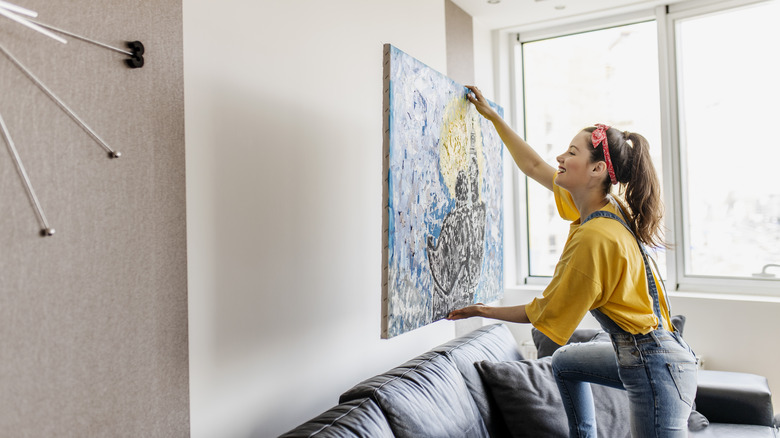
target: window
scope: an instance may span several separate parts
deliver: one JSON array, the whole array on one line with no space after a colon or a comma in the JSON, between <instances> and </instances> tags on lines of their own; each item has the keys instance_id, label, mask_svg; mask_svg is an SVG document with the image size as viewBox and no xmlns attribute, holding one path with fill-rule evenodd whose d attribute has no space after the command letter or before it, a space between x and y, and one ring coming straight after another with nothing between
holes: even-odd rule
<instances>
[{"instance_id":1,"label":"window","mask_svg":"<svg viewBox=\"0 0 780 438\"><path fill-rule=\"evenodd\" d=\"M768 264L780 264L780 174L774 166L780 144L776 127L780 117L780 82L777 77L780 66L780 29L775 22L780 15L780 2L774 1L756 5L677 20L676 27L680 144L683 155L683 212L685 220L683 230L685 274L690 276L751 277Z\"/></svg>"},{"instance_id":2,"label":"window","mask_svg":"<svg viewBox=\"0 0 780 438\"><path fill-rule=\"evenodd\" d=\"M774 169L779 146L774 126L780 119L780 80L776 80L780 65L780 29L772 21L780 15L780 0L740 0L718 1L690 0L613 21L603 20L602 28L577 29L577 25L565 25L559 33L543 38L521 33L514 47L518 89L523 89L521 115L526 140L552 165L578 131L595 123L604 123L644 135L649 140L654 163L664 184L663 193L667 216L666 237L674 246L669 250L658 249L655 255L670 288L742 293L780 293L780 172ZM528 261L527 278L551 276L564 246L569 224L559 218L550 192L533 182L520 181L527 214L527 241L520 246L529 252L518 258Z\"/></svg>"},{"instance_id":3,"label":"window","mask_svg":"<svg viewBox=\"0 0 780 438\"><path fill-rule=\"evenodd\" d=\"M573 136L586 127L599 122L644 135L650 143L654 161L661 177L660 113L656 26L654 22L643 22L542 40L522 43L523 80L526 140L555 168L555 157L567 149ZM551 192L533 182L527 185L529 272L531 276L551 276L566 240L569 225L559 217Z\"/></svg>"}]
</instances>

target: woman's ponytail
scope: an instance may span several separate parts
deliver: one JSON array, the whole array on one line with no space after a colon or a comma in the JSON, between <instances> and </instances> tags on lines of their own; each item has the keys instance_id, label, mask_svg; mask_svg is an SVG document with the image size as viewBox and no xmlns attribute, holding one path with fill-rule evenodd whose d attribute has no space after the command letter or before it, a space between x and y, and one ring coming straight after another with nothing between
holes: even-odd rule
<instances>
[{"instance_id":1,"label":"woman's ponytail","mask_svg":"<svg viewBox=\"0 0 780 438\"><path fill-rule=\"evenodd\" d=\"M667 246L660 235L661 223L663 216L663 207L661 196L660 183L649 153L649 144L643 136L635 133L628 133L622 152L628 152L630 165L628 172L620 172L627 174L625 183L622 188L624 199L630 211L629 218L630 224L640 241L652 247ZM630 140L631 147L627 144Z\"/></svg>"},{"instance_id":2,"label":"woman's ponytail","mask_svg":"<svg viewBox=\"0 0 780 438\"><path fill-rule=\"evenodd\" d=\"M624 132L614 128L609 128L606 133L609 146L609 152L611 161L617 181L620 185L620 194L625 202L628 224L641 242L652 247L667 246L660 232L663 213L663 207L661 196L660 183L649 153L649 143L644 137L636 133ZM601 146L591 149L592 161L604 161L605 157ZM612 184L609 178L605 178L603 189L605 194L610 192ZM591 127L584 130L592 133L596 128Z\"/></svg>"}]
</instances>

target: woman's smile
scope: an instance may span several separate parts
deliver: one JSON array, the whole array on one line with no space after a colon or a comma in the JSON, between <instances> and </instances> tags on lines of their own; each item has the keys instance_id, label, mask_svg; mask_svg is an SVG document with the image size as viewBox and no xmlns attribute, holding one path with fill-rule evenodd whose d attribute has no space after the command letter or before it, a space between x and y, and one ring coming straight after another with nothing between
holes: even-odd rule
<instances>
[{"instance_id":1,"label":"woman's smile","mask_svg":"<svg viewBox=\"0 0 780 438\"><path fill-rule=\"evenodd\" d=\"M589 133L582 131L573 138L568 149L556 158L559 165L557 169L558 180L556 180L558 185L570 191L576 187L587 183L587 170L590 163L590 156L588 153L588 145ZM562 177L565 173L566 177Z\"/></svg>"}]
</instances>

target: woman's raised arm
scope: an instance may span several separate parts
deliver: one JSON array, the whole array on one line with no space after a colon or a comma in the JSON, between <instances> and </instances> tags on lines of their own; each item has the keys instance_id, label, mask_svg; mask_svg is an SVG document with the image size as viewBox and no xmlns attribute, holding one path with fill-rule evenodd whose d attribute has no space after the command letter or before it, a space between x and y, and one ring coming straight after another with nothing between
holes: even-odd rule
<instances>
[{"instance_id":1,"label":"woman's raised arm","mask_svg":"<svg viewBox=\"0 0 780 438\"><path fill-rule=\"evenodd\" d=\"M545 162L539 154L513 130L509 126L488 103L478 88L474 86L466 86L471 92L467 96L481 115L493 123L499 135L509 151L518 167L522 172L548 189L553 190L553 178L556 171L554 167Z\"/></svg>"}]
</instances>

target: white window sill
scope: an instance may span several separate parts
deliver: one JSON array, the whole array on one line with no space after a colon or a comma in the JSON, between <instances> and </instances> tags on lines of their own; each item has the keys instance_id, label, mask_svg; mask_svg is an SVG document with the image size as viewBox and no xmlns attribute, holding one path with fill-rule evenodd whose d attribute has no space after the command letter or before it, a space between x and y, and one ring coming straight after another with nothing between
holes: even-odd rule
<instances>
[{"instance_id":1,"label":"white window sill","mask_svg":"<svg viewBox=\"0 0 780 438\"><path fill-rule=\"evenodd\" d=\"M738 302L758 302L780 304L780 296L772 296L756 294L712 293L714 292L687 291L684 290L680 291L669 291L669 296L673 298L677 297L684 298L727 301ZM523 296L533 294L540 296L545 289L545 285L539 284L531 284L527 285L517 285L505 287L505 295L510 299L519 295Z\"/></svg>"}]
</instances>

